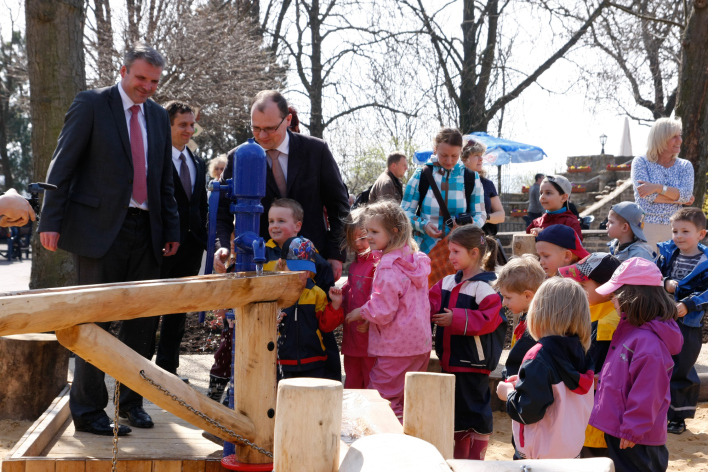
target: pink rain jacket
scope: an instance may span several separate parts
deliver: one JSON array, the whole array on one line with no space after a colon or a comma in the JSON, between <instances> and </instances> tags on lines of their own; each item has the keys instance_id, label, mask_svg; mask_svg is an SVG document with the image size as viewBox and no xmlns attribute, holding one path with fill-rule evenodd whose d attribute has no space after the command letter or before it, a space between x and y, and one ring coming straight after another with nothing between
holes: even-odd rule
<instances>
[{"instance_id":1,"label":"pink rain jacket","mask_svg":"<svg viewBox=\"0 0 708 472\"><path fill-rule=\"evenodd\" d=\"M364 319L371 322L369 333L369 347L368 352L370 356L405 357L431 352L431 331L428 294L428 276L430 272L430 260L427 255L421 252L411 252L410 247L406 246L382 256L374 276L371 299L361 307L361 314Z\"/></svg>"},{"instance_id":2,"label":"pink rain jacket","mask_svg":"<svg viewBox=\"0 0 708 472\"><path fill-rule=\"evenodd\" d=\"M363 305L370 299L374 273L381 256L381 251L373 251L363 255L357 255L349 268L347 281L342 288L343 294L343 312L347 314ZM358 332L357 327L365 321L343 323L342 354L347 356L368 357L368 346L369 334Z\"/></svg>"}]
</instances>

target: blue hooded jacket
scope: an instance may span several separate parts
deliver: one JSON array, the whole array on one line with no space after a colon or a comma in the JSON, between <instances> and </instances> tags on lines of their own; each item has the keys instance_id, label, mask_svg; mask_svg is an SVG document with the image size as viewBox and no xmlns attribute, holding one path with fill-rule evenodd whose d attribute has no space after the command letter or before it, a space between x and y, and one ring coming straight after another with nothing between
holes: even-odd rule
<instances>
[{"instance_id":1,"label":"blue hooded jacket","mask_svg":"<svg viewBox=\"0 0 708 472\"><path fill-rule=\"evenodd\" d=\"M678 321L689 327L700 327L703 316L705 311L708 306L708 261L704 261L696 266L692 272L679 282L674 297L677 302L681 302L686 305L688 312L683 318L679 318ZM656 262L665 279L670 277L670 269L674 260L680 252L673 240L658 243L660 256ZM708 247L699 243L698 247L708 258Z\"/></svg>"}]
</instances>

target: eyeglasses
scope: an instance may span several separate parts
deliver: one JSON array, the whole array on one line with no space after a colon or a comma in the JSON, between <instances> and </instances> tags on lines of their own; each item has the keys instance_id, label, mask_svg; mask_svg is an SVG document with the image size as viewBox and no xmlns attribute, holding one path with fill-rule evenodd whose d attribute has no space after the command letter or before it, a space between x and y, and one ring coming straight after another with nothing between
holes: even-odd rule
<instances>
[{"instance_id":1,"label":"eyeglasses","mask_svg":"<svg viewBox=\"0 0 708 472\"><path fill-rule=\"evenodd\" d=\"M217 167L213 169L218 172L223 172L225 169L225 167Z\"/></svg>"},{"instance_id":2,"label":"eyeglasses","mask_svg":"<svg viewBox=\"0 0 708 472\"><path fill-rule=\"evenodd\" d=\"M257 135L261 133L261 132L265 132L267 134L271 134L275 132L281 125L288 115L286 115L277 126L273 127L270 127L262 128L251 125L251 129L254 135Z\"/></svg>"}]
</instances>

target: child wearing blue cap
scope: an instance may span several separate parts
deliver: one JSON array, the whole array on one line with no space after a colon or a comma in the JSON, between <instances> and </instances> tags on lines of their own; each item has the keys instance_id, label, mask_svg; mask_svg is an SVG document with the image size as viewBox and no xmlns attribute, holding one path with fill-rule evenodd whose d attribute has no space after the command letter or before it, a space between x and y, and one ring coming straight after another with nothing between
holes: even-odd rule
<instances>
[{"instance_id":1,"label":"child wearing blue cap","mask_svg":"<svg viewBox=\"0 0 708 472\"><path fill-rule=\"evenodd\" d=\"M607 229L608 236L613 239L608 244L609 248L609 252L622 262L633 257L640 257L653 262L657 259L652 247L646 241L646 237L643 232L645 212L635 202L622 202L613 206L608 214Z\"/></svg>"},{"instance_id":2,"label":"child wearing blue cap","mask_svg":"<svg viewBox=\"0 0 708 472\"><path fill-rule=\"evenodd\" d=\"M286 240L282 246L281 256L275 268L282 271L301 271L301 281L304 287L299 299L295 304L283 310L279 325L278 354L279 378L296 378L301 377L328 378L325 365L328 356L322 340L322 333L331 333L344 319L344 314L341 308L342 298L341 288L330 287L329 294L332 301L328 303L327 294L315 284L313 278L317 271L315 261L317 252L311 241L303 237L297 236Z\"/></svg>"},{"instance_id":3,"label":"child wearing blue cap","mask_svg":"<svg viewBox=\"0 0 708 472\"><path fill-rule=\"evenodd\" d=\"M540 263L544 271L549 278L558 275L558 270L562 267L569 266L590 255L584 248L576 232L570 227L558 224L549 226L536 235L536 248Z\"/></svg>"}]
</instances>

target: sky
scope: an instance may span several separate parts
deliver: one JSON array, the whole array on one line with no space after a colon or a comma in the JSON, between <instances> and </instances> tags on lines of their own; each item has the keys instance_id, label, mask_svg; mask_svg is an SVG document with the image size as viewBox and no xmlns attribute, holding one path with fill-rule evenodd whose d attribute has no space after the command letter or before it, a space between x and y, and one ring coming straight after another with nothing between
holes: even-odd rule
<instances>
[{"instance_id":1,"label":"sky","mask_svg":"<svg viewBox=\"0 0 708 472\"><path fill-rule=\"evenodd\" d=\"M524 91L520 97L511 103L507 110L508 121L503 133L505 138L540 146L549 157L540 163L520 165L517 172L554 172L565 166L565 158L570 156L601 154L600 134L607 135L606 154L616 154L619 149L624 120L619 111L608 106L598 107L586 100L584 91L577 85L565 93L556 93L568 87L568 77L579 72L569 61L560 60L538 80L542 86L533 85ZM10 18L15 18L16 27L24 27L23 0L0 0L0 27L4 38L8 36L10 28ZM649 127L630 120L630 131L634 155L644 153ZM528 68L545 60L550 50L537 49L532 45L519 44L519 49L529 48L527 53L519 56L529 58ZM539 35L543 35L543 25L530 23L521 27L531 29L538 28ZM450 20L459 23L459 17Z\"/></svg>"}]
</instances>

